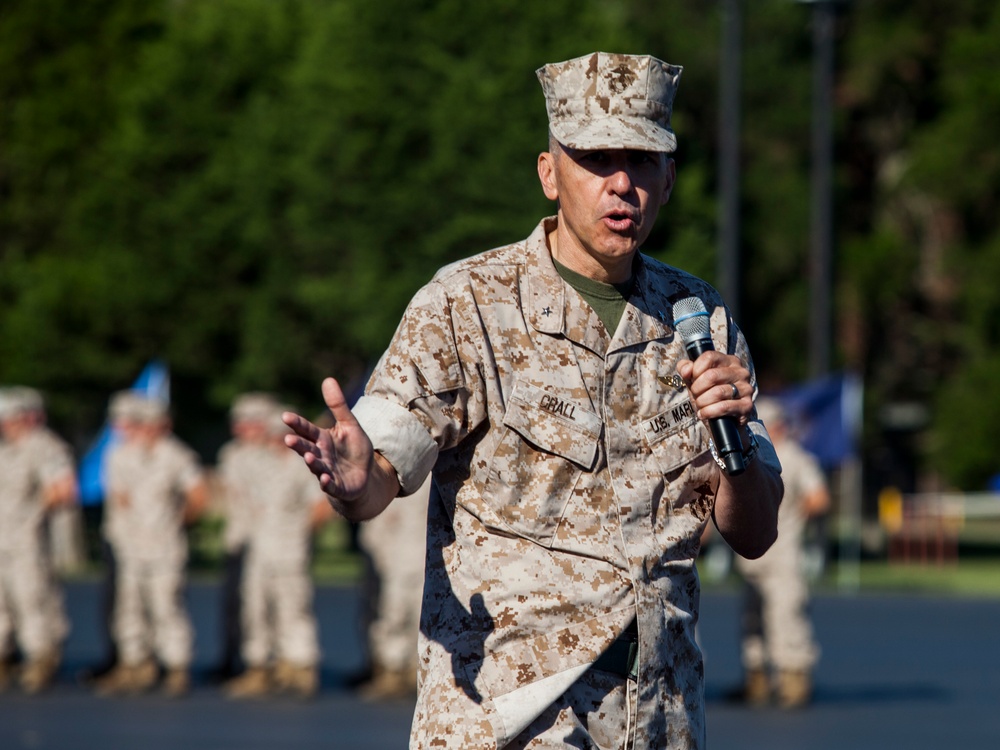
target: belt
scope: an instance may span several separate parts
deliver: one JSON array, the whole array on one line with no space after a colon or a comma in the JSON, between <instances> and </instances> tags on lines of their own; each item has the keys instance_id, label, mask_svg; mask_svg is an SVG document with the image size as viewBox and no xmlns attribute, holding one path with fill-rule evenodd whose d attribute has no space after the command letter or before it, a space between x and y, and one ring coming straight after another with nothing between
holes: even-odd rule
<instances>
[{"instance_id":1,"label":"belt","mask_svg":"<svg viewBox=\"0 0 1000 750\"><path fill-rule=\"evenodd\" d=\"M604 651L594 663L592 668L629 678L635 682L638 672L638 635L633 622L625 632L614 641L608 649Z\"/></svg>"}]
</instances>

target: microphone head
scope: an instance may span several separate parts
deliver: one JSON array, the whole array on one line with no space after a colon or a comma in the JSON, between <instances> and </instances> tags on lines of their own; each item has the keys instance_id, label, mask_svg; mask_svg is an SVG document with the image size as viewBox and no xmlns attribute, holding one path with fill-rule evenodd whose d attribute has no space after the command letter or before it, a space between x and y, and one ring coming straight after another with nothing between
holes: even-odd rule
<instances>
[{"instance_id":1,"label":"microphone head","mask_svg":"<svg viewBox=\"0 0 1000 750\"><path fill-rule=\"evenodd\" d=\"M672 309L675 329L684 342L698 341L711 338L710 319L709 314L702 300L696 297L689 297L675 302Z\"/></svg>"}]
</instances>

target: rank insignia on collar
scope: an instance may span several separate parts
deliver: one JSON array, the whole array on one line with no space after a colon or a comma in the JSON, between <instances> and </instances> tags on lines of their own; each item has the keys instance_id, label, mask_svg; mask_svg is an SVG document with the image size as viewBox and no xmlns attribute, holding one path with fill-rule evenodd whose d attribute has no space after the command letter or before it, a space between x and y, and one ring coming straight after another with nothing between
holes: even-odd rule
<instances>
[{"instance_id":1,"label":"rank insignia on collar","mask_svg":"<svg viewBox=\"0 0 1000 750\"><path fill-rule=\"evenodd\" d=\"M550 307L544 307L541 314L547 317L549 316L553 313L552 312Z\"/></svg>"},{"instance_id":2,"label":"rank insignia on collar","mask_svg":"<svg viewBox=\"0 0 1000 750\"><path fill-rule=\"evenodd\" d=\"M661 375L657 376L657 380L663 384L676 390L682 390L687 386L679 374L675 373L669 377Z\"/></svg>"}]
</instances>

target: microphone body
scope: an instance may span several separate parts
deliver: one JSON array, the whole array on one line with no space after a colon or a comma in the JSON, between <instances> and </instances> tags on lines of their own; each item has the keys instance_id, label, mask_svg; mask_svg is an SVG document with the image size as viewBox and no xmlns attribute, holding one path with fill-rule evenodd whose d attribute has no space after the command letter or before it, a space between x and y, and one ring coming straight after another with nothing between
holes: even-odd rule
<instances>
[{"instance_id":1,"label":"microphone body","mask_svg":"<svg viewBox=\"0 0 1000 750\"><path fill-rule=\"evenodd\" d=\"M673 308L675 327L683 342L689 358L693 361L705 351L715 351L708 322L708 314L703 302L699 298L691 297L675 303ZM727 416L708 419L709 425L719 459L723 462L727 475L736 476L743 473L746 467L742 443L737 422L734 418Z\"/></svg>"}]
</instances>

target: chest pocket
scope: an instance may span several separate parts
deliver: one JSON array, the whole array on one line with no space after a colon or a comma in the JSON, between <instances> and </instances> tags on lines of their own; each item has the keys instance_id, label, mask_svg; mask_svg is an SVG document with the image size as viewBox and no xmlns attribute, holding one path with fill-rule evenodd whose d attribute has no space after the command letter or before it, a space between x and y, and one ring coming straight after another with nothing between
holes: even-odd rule
<instances>
[{"instance_id":1,"label":"chest pocket","mask_svg":"<svg viewBox=\"0 0 1000 750\"><path fill-rule=\"evenodd\" d=\"M709 450L706 430L698 418L696 409L687 393L683 392L666 404L664 411L642 422L644 436L662 474L668 475L693 461Z\"/></svg>"},{"instance_id":2,"label":"chest pocket","mask_svg":"<svg viewBox=\"0 0 1000 750\"><path fill-rule=\"evenodd\" d=\"M583 404L558 391L520 382L512 390L503 422L502 436L494 451L485 482L483 499L501 525L501 530L544 543L551 539L584 472L592 471L597 461L601 428L601 418Z\"/></svg>"},{"instance_id":3,"label":"chest pocket","mask_svg":"<svg viewBox=\"0 0 1000 750\"><path fill-rule=\"evenodd\" d=\"M664 534L664 547L682 555L695 555L697 550L698 527L706 521L714 506L713 478L718 469L709 452L708 431L699 419L688 393L677 394L664 404L664 410L642 423L645 439L652 455L652 467L658 473L665 501L654 522L657 532ZM679 533L694 540L694 551L682 545L670 545L670 537L676 538Z\"/></svg>"}]
</instances>

